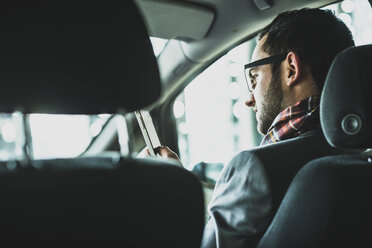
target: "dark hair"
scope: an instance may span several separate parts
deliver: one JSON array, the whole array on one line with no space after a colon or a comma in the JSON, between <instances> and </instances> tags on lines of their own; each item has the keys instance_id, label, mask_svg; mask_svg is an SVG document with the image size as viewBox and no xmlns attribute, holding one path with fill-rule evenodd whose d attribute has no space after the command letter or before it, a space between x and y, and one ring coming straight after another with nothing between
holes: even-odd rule
<instances>
[{"instance_id":1,"label":"dark hair","mask_svg":"<svg viewBox=\"0 0 372 248\"><path fill-rule=\"evenodd\" d=\"M322 90L325 79L332 61L339 52L349 47L354 46L354 41L351 32L343 22L335 16L333 12L329 10L325 10L304 8L299 10L289 11L280 14L267 26L259 33L259 39L262 39L267 34L267 39L261 48L270 55L284 54L292 51L298 54L300 60L305 62L310 68L313 77L317 85L319 90ZM273 64L273 72L278 69L280 64Z\"/></svg>"}]
</instances>

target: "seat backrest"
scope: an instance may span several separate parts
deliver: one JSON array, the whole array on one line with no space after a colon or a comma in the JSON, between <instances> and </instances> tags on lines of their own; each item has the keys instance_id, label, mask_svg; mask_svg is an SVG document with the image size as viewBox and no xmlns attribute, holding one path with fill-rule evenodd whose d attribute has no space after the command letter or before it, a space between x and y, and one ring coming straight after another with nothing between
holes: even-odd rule
<instances>
[{"instance_id":1,"label":"seat backrest","mask_svg":"<svg viewBox=\"0 0 372 248\"><path fill-rule=\"evenodd\" d=\"M292 182L271 225L257 247L372 247L372 240L370 236L372 225L372 163L372 154L368 152L360 152L353 155L345 155L331 156L314 160L303 167L298 173ZM370 128L372 119L372 100L370 96L372 89L372 75L369 70L372 66L372 45L350 48L340 53L333 62L327 77L321 99L320 112L322 129L328 142L333 146L338 148L363 150L372 147L372 132Z\"/></svg>"},{"instance_id":2,"label":"seat backrest","mask_svg":"<svg viewBox=\"0 0 372 248\"><path fill-rule=\"evenodd\" d=\"M1 171L0 176L0 210L1 214L0 231L1 243L6 247L161 247L200 247L202 232L204 224L203 197L200 184L194 175L173 164L158 160L121 158L87 158L34 161L34 167L16 168L9 163L0 164Z\"/></svg>"},{"instance_id":3,"label":"seat backrest","mask_svg":"<svg viewBox=\"0 0 372 248\"><path fill-rule=\"evenodd\" d=\"M108 157L88 157L72 159L34 160L26 166L16 161L0 162L0 210L1 214L0 229L1 244L6 247L199 247L204 223L204 212L202 188L196 177L189 172L163 160L125 157L119 155ZM81 0L67 1L63 0L9 1L0 1L0 79L3 88L0 92L0 112L11 112L19 110L24 113L91 114L126 112L145 107L156 100L160 94L160 80L156 60L143 20L134 3L128 0L91 1Z\"/></svg>"}]
</instances>

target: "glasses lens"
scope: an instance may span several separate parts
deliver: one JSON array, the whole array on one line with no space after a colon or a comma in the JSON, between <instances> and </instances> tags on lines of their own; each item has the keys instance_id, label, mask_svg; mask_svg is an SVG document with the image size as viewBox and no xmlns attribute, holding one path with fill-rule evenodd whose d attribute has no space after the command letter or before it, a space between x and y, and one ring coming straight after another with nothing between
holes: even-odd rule
<instances>
[{"instance_id":1,"label":"glasses lens","mask_svg":"<svg viewBox=\"0 0 372 248\"><path fill-rule=\"evenodd\" d=\"M249 91L252 92L254 85L249 74L249 69L255 67L261 66L262 65L271 64L277 62L283 61L286 57L288 55L284 54L280 54L282 55L276 55L258 60L245 65L244 67L244 71L245 77Z\"/></svg>"},{"instance_id":2,"label":"glasses lens","mask_svg":"<svg viewBox=\"0 0 372 248\"><path fill-rule=\"evenodd\" d=\"M245 78L249 92L252 92L253 88L252 86L253 86L251 79L249 75L249 68L245 69L244 72Z\"/></svg>"}]
</instances>

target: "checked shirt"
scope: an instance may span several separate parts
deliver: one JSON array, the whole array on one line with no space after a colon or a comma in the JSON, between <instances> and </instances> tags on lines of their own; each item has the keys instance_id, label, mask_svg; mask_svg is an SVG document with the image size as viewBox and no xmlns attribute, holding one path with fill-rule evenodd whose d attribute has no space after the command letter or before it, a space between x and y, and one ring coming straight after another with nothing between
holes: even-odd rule
<instances>
[{"instance_id":1,"label":"checked shirt","mask_svg":"<svg viewBox=\"0 0 372 248\"><path fill-rule=\"evenodd\" d=\"M269 129L267 133L262 140L260 145L264 145L273 143L295 137L305 132L316 129L320 128L319 110L320 96L312 96L310 97L298 102L294 105L289 107L284 110L274 119L273 123Z\"/></svg>"}]
</instances>

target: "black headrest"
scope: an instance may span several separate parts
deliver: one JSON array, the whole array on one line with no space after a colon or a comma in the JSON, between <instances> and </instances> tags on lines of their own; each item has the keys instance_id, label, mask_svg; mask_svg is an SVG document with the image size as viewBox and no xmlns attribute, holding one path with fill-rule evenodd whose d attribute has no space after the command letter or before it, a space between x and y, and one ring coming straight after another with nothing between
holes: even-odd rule
<instances>
[{"instance_id":1,"label":"black headrest","mask_svg":"<svg viewBox=\"0 0 372 248\"><path fill-rule=\"evenodd\" d=\"M0 93L0 112L11 112L18 110L27 113L93 114L102 113L115 113L121 110L130 111L144 107L155 101L160 96L160 80L156 60L142 17L132 1L124 0L111 0L105 1L89 0L58 0L54 1L44 0L23 0L19 1L3 0L0 3L0 80L1 84Z\"/></svg>"},{"instance_id":2,"label":"black headrest","mask_svg":"<svg viewBox=\"0 0 372 248\"><path fill-rule=\"evenodd\" d=\"M364 149L372 147L372 99L371 95L372 89L372 45L365 45L367 46L353 47L348 49L340 53L334 60L330 68L321 97L320 114L321 123L323 131L327 140L332 146L340 148L347 148Z\"/></svg>"}]
</instances>

